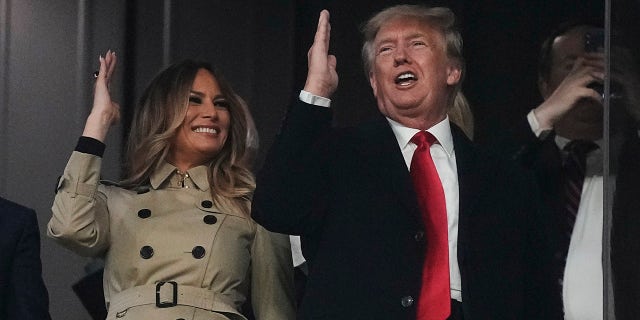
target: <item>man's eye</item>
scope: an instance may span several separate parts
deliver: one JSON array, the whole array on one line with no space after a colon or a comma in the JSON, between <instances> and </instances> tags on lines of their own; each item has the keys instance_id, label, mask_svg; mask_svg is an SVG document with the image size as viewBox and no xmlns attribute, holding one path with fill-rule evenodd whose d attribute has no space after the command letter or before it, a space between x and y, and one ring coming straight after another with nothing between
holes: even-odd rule
<instances>
[{"instance_id":1,"label":"man's eye","mask_svg":"<svg viewBox=\"0 0 640 320\"><path fill-rule=\"evenodd\" d=\"M194 96L190 96L189 99L189 103L197 104L201 104L202 103L202 99L200 97Z\"/></svg>"},{"instance_id":2,"label":"man's eye","mask_svg":"<svg viewBox=\"0 0 640 320\"><path fill-rule=\"evenodd\" d=\"M415 41L417 42L413 42L413 46L419 46L417 47L426 46L426 43L421 41Z\"/></svg>"},{"instance_id":3,"label":"man's eye","mask_svg":"<svg viewBox=\"0 0 640 320\"><path fill-rule=\"evenodd\" d=\"M392 47L382 47L378 49L378 54L384 54L390 52L392 49Z\"/></svg>"}]
</instances>

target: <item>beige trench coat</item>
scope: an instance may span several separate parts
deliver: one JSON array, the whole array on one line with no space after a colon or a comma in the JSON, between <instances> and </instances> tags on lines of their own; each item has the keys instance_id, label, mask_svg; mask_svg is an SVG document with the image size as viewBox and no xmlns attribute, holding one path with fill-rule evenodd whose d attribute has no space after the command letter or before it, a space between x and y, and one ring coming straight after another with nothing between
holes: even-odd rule
<instances>
[{"instance_id":1,"label":"beige trench coat","mask_svg":"<svg viewBox=\"0 0 640 320\"><path fill-rule=\"evenodd\" d=\"M104 292L109 312L108 319L245 319L240 310L250 291L254 312L257 319L294 319L292 263L288 236L269 232L238 211L218 209L211 201L206 165L189 169L186 179L176 173L176 167L166 164L152 176L149 187L136 190L128 190L99 183L101 157L74 151L59 183L47 231L48 235L64 246L83 256L105 256Z\"/></svg>"}]
</instances>

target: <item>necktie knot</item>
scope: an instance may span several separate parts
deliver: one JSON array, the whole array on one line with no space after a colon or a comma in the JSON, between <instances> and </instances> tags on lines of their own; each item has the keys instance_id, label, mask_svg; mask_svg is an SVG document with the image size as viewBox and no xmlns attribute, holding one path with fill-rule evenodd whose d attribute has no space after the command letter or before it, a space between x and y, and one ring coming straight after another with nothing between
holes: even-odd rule
<instances>
[{"instance_id":1,"label":"necktie knot","mask_svg":"<svg viewBox=\"0 0 640 320\"><path fill-rule=\"evenodd\" d=\"M566 159L564 163L565 168L571 161L575 163L579 166L580 170L584 171L587 154L592 151L598 148L598 145L591 141L583 140L574 140L565 145L564 149L568 154Z\"/></svg>"},{"instance_id":2,"label":"necktie knot","mask_svg":"<svg viewBox=\"0 0 640 320\"><path fill-rule=\"evenodd\" d=\"M437 143L437 139L430 133L426 131L419 131L412 137L410 141L417 145L417 148L422 150L424 149L428 149L432 144Z\"/></svg>"}]
</instances>

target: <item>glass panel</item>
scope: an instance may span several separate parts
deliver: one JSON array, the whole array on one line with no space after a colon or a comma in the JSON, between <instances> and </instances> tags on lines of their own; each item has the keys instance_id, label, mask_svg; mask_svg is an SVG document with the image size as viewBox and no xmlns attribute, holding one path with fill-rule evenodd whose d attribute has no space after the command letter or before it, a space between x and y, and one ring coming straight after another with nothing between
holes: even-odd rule
<instances>
[{"instance_id":1,"label":"glass panel","mask_svg":"<svg viewBox=\"0 0 640 320\"><path fill-rule=\"evenodd\" d=\"M610 77L605 86L606 128L609 158L608 173L605 182L607 187L605 206L611 225L611 281L612 287L608 295L613 294L613 303L609 304L611 309L615 310L615 320L637 319L640 312L640 262L640 189L640 140L639 136L640 106L640 85L638 35L640 31L640 2L631 0L614 0L610 1L611 23L609 54L610 60ZM605 265L607 255L605 251ZM608 235L605 231L605 240Z\"/></svg>"}]
</instances>

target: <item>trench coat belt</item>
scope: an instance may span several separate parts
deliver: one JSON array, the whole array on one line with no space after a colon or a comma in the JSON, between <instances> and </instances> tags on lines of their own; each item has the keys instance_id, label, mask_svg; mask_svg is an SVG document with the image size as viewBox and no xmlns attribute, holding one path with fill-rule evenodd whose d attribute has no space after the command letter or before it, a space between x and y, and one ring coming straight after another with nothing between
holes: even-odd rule
<instances>
[{"instance_id":1,"label":"trench coat belt","mask_svg":"<svg viewBox=\"0 0 640 320\"><path fill-rule=\"evenodd\" d=\"M235 302L229 297L205 288L176 284L173 282L176 288L174 297L172 287L162 291L162 301L171 300L175 298L175 305L191 306L217 312L241 315L239 311L235 308ZM129 288L111 296L108 308L110 314L121 312L135 306L148 305L154 305L158 306L158 299L157 292L159 287L158 284L148 284ZM167 282L164 286L171 287L173 283ZM169 303L169 307L174 306Z\"/></svg>"}]
</instances>

